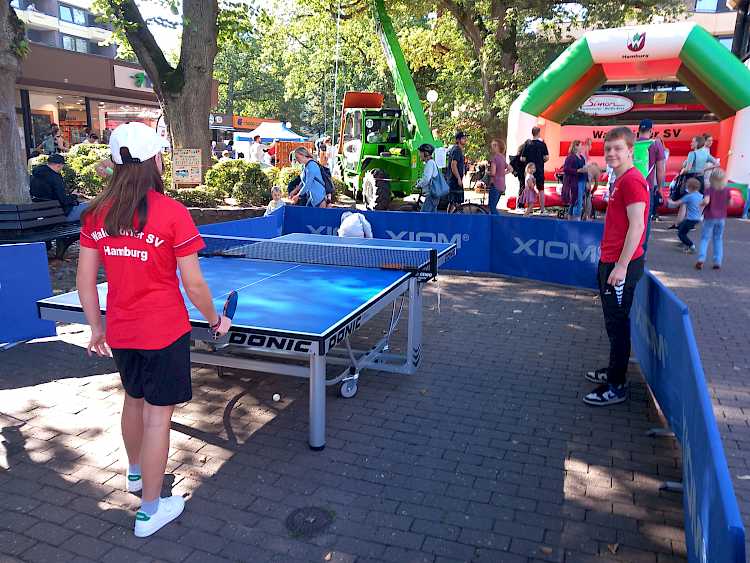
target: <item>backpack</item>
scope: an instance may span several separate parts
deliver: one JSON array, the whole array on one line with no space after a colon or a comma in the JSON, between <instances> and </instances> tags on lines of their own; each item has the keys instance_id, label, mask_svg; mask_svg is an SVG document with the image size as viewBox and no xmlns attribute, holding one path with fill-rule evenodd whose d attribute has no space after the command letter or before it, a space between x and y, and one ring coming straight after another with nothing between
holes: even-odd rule
<instances>
[{"instance_id":1,"label":"backpack","mask_svg":"<svg viewBox=\"0 0 750 563\"><path fill-rule=\"evenodd\" d=\"M314 161L318 166L321 173L322 184L324 188L326 196L333 194L335 190L330 169L326 166L321 165L318 161Z\"/></svg>"}]
</instances>

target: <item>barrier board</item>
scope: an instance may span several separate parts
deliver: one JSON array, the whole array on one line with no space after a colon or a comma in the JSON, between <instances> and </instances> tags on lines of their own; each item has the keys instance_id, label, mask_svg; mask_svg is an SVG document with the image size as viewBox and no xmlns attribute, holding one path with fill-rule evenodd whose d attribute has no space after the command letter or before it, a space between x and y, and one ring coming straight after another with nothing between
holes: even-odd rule
<instances>
[{"instance_id":1,"label":"barrier board","mask_svg":"<svg viewBox=\"0 0 750 563\"><path fill-rule=\"evenodd\" d=\"M745 563L745 533L707 387L687 307L651 273L647 272L637 287L631 315L632 343L642 371L655 398L682 446L683 478L686 545L690 562L708 563L712 562Z\"/></svg>"},{"instance_id":2,"label":"barrier board","mask_svg":"<svg viewBox=\"0 0 750 563\"><path fill-rule=\"evenodd\" d=\"M44 243L0 245L0 264L13 266L0 268L0 309L3 315L3 321L0 325L0 343L13 343L43 337L56 336L55 322L39 319L35 301L52 296L52 290L49 273L46 247Z\"/></svg>"}]
</instances>

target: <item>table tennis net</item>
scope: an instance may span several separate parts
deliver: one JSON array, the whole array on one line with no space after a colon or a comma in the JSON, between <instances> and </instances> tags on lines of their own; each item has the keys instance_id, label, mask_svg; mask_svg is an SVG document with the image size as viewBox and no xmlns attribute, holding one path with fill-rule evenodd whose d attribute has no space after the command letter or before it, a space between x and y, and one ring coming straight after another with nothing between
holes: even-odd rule
<instances>
[{"instance_id":1,"label":"table tennis net","mask_svg":"<svg viewBox=\"0 0 750 563\"><path fill-rule=\"evenodd\" d=\"M202 256L216 256L289 262L294 263L388 269L424 273L433 276L437 275L437 251L433 249L420 249L371 246L348 245L343 241L339 243L324 243L267 239L259 239L214 235L202 235L206 247L198 253Z\"/></svg>"}]
</instances>

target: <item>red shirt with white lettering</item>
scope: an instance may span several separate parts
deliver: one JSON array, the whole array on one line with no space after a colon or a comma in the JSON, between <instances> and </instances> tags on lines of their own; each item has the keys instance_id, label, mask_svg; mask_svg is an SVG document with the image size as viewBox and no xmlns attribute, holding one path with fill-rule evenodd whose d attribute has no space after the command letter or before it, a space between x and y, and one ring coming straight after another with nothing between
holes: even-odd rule
<instances>
[{"instance_id":1,"label":"red shirt with white lettering","mask_svg":"<svg viewBox=\"0 0 750 563\"><path fill-rule=\"evenodd\" d=\"M637 259L645 253L643 247L646 235L646 226L648 219L650 194L647 182L641 172L636 168L632 167L617 178L614 184L614 188L607 207L603 237L601 243L601 263L613 263L618 261L624 245L629 225L627 214L627 207L632 204L640 202L645 203L644 216L644 230L639 243L631 259Z\"/></svg>"},{"instance_id":2,"label":"red shirt with white lettering","mask_svg":"<svg viewBox=\"0 0 750 563\"><path fill-rule=\"evenodd\" d=\"M161 349L171 344L191 329L188 314L179 287L177 272L177 258L195 253L205 246L187 209L180 203L151 189L147 195L148 210L147 223L142 233L133 231L115 236L108 234L104 227L105 212L92 216L86 214L82 225L80 242L82 246L98 250L108 279L106 326L106 339L111 348L144 349Z\"/></svg>"}]
</instances>

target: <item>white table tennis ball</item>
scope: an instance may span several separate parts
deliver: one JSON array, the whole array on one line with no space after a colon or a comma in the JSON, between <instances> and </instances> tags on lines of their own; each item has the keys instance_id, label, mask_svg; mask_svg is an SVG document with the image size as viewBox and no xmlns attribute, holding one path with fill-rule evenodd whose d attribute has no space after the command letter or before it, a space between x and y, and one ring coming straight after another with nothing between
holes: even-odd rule
<instances>
[{"instance_id":1,"label":"white table tennis ball","mask_svg":"<svg viewBox=\"0 0 750 563\"><path fill-rule=\"evenodd\" d=\"M280 401L280 394L277 393L273 395L273 401L277 402Z\"/></svg>"}]
</instances>

